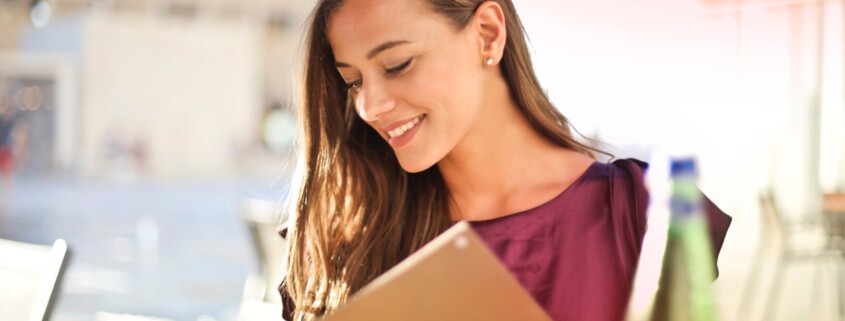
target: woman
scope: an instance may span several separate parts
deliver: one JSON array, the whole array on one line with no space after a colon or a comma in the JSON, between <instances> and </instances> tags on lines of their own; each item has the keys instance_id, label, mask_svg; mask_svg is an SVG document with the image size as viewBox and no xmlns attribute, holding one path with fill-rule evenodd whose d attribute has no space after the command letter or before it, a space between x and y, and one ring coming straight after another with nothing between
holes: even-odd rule
<instances>
[{"instance_id":1,"label":"woman","mask_svg":"<svg viewBox=\"0 0 845 321\"><path fill-rule=\"evenodd\" d=\"M305 98L301 111L303 142L293 213L289 226L288 274L281 288L287 320L309 320L335 309L355 292L456 222L468 220L531 294L555 320L619 320L624 313L645 227L645 208L648 197L643 186L643 162L623 160L608 164L596 162L593 155L598 151L573 139L567 119L555 109L536 80L520 21L510 0L320 0L313 14L308 37L305 73ZM715 248L719 250L730 219L708 201Z\"/></svg>"}]
</instances>

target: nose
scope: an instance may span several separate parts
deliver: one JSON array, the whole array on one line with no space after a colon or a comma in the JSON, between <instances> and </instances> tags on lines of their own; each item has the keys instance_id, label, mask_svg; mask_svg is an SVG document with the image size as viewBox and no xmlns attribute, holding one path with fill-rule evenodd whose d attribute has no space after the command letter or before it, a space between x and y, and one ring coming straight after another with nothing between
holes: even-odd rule
<instances>
[{"instance_id":1,"label":"nose","mask_svg":"<svg viewBox=\"0 0 845 321\"><path fill-rule=\"evenodd\" d=\"M355 99L355 104L356 110L361 118L367 122L373 122L379 120L382 116L395 108L395 99L389 94L387 89L384 85L379 83L369 82L362 86Z\"/></svg>"}]
</instances>

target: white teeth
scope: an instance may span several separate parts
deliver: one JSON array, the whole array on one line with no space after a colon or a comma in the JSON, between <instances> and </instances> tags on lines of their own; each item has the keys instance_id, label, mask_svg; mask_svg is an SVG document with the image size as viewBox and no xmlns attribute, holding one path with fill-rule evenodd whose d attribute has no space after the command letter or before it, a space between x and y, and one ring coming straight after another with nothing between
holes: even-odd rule
<instances>
[{"instance_id":1,"label":"white teeth","mask_svg":"<svg viewBox=\"0 0 845 321\"><path fill-rule=\"evenodd\" d=\"M415 118L407 123L400 126L393 130L387 132L390 138L393 138L398 137L402 135L407 131L414 127L417 123L418 124L420 120L423 116L422 116Z\"/></svg>"}]
</instances>

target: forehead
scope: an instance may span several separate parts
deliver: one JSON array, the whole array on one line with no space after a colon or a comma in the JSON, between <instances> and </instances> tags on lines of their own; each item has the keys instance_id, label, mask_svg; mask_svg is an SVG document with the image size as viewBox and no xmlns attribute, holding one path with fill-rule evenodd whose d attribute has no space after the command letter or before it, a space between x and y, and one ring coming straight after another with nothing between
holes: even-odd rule
<instances>
[{"instance_id":1,"label":"forehead","mask_svg":"<svg viewBox=\"0 0 845 321\"><path fill-rule=\"evenodd\" d=\"M335 54L352 55L358 55L388 41L406 40L414 42L424 40L440 29L437 25L446 25L445 21L427 7L424 0L346 0L341 6L333 12L329 18L327 28L327 36Z\"/></svg>"}]
</instances>

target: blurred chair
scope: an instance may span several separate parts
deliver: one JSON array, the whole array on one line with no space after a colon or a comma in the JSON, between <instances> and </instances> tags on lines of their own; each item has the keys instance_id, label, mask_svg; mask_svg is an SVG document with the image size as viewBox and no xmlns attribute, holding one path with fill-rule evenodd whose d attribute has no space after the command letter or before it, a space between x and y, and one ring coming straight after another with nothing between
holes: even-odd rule
<instances>
[{"instance_id":1,"label":"blurred chair","mask_svg":"<svg viewBox=\"0 0 845 321\"><path fill-rule=\"evenodd\" d=\"M766 295L765 302L763 320L774 320L781 287L784 280L784 269L793 263L809 262L814 264L814 294L818 294L818 269L822 259L831 258L837 266L841 263L840 258L841 251L830 239L826 231L827 223L821 215L811 216L802 221L787 221L782 214L772 191L768 190L762 193L759 198L761 218L761 241L760 248L755 252L749 277L746 282L739 306L740 310L739 319L749 320L748 310L755 301L756 284L761 274L761 265L767 256L771 256L770 261L774 266L770 288ZM817 303L819 298L811 297L812 303Z\"/></svg>"},{"instance_id":2,"label":"blurred chair","mask_svg":"<svg viewBox=\"0 0 845 321\"><path fill-rule=\"evenodd\" d=\"M258 275L252 275L247 278L244 287L244 293L238 319L239 321L276 319L280 318L282 310L281 305L281 299L277 289L283 277L285 270L286 244L284 239L280 236L277 229L281 221L276 202L252 198L245 198L241 204L241 218L246 224L249 230L253 246L256 254L259 271Z\"/></svg>"},{"instance_id":3,"label":"blurred chair","mask_svg":"<svg viewBox=\"0 0 845 321\"><path fill-rule=\"evenodd\" d=\"M69 254L67 243L61 239L56 240L52 246L32 244L0 239L0 320L17 320L40 321L49 320L53 308Z\"/></svg>"}]
</instances>

